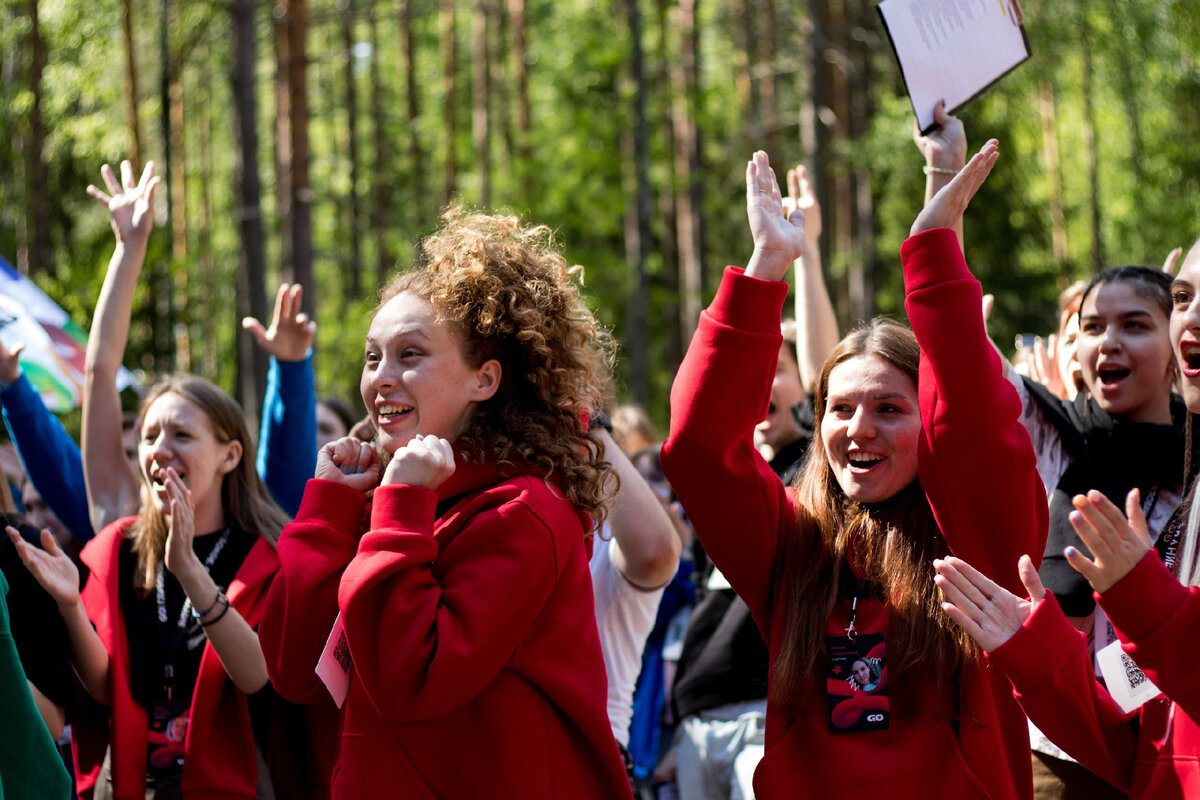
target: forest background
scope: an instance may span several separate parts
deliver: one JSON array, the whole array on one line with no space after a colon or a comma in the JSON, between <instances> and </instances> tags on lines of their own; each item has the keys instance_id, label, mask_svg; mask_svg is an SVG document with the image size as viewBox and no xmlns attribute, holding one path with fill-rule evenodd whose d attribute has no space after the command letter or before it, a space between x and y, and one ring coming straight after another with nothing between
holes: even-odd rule
<instances>
[{"instance_id":1,"label":"forest background","mask_svg":"<svg viewBox=\"0 0 1200 800\"><path fill-rule=\"evenodd\" d=\"M105 162L156 160L165 179L124 363L147 374L182 369L208 377L235 395L252 418L258 413L267 364L238 322L247 313L266 321L280 280L304 283L306 307L318 322L315 362L319 393L356 399L362 342L379 285L412 255L447 203L509 211L550 225L570 262L585 265L588 300L620 340L619 399L640 401L664 424L669 386L698 315L727 263L742 264L751 251L744 210L744 163L755 148L767 149L776 168L807 163L822 207L824 267L842 328L876 313L904 318L898 249L923 198L922 158L911 142L912 111L873 3L860 0L620 0L222 0L0 0L0 251L87 328L113 245L106 214L83 192ZM998 137L1003 156L966 219L967 259L996 302L990 327L1002 346L1020 331L1051 332L1056 292L1105 265L1161 263L1167 251L1200 235L1200 64L1200 6L1192 0L1025 0L1024 9L1033 58L962 111L971 148Z\"/></svg>"}]
</instances>

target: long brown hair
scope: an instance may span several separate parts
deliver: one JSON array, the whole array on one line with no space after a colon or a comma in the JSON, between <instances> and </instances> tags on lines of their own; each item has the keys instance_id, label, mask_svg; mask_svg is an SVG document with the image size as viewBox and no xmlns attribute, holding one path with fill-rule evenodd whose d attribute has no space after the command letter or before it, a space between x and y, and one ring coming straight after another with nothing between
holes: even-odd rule
<instances>
[{"instance_id":1,"label":"long brown hair","mask_svg":"<svg viewBox=\"0 0 1200 800\"><path fill-rule=\"evenodd\" d=\"M212 427L214 436L222 445L236 440L242 444L242 456L236 467L222 479L221 498L227 521L245 532L262 536L274 544L289 518L273 500L255 469L255 445L240 407L228 394L207 380L193 375L178 373L162 377L152 385L143 399L137 420L139 432L147 410L162 395L174 393L192 402L204 412ZM153 502L143 502L138 518L127 533L138 559L134 586L141 592L148 592L154 585L158 569L165 556L165 548L169 527L166 519Z\"/></svg>"},{"instance_id":2,"label":"long brown hair","mask_svg":"<svg viewBox=\"0 0 1200 800\"><path fill-rule=\"evenodd\" d=\"M478 405L457 442L464 459L525 466L555 483L578 509L601 523L620 483L596 434L582 430L579 411L599 412L610 395L614 341L583 302L573 278L579 270L569 268L546 226L523 226L516 217L469 214L452 207L444 213L445 227L423 241L421 264L391 281L382 291L380 306L406 290L430 300L439 320L450 323L458 332L465 360L476 366L494 358L501 364L501 384L494 397Z\"/></svg>"},{"instance_id":3,"label":"long brown hair","mask_svg":"<svg viewBox=\"0 0 1200 800\"><path fill-rule=\"evenodd\" d=\"M972 640L940 611L941 596L933 580L932 560L949 552L918 479L886 501L869 505L852 501L842 490L826 456L821 429L832 370L841 363L861 356L875 356L894 366L917 384L920 350L912 331L891 321L878 318L848 334L825 360L814 394L818 432L797 480L797 524L784 556L786 610L778 656L772 668L770 698L775 705L798 710L808 692L822 680L826 626L843 591L848 561L852 560L859 576L859 596L872 596L887 602L889 625L887 637L888 676L898 699L913 695L904 688L918 675L952 675L977 652Z\"/></svg>"}]
</instances>

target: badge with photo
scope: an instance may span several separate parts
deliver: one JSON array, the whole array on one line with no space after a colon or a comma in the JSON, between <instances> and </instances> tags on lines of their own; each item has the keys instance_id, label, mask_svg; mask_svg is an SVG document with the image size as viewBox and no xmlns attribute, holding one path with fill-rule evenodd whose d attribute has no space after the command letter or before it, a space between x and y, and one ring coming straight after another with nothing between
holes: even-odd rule
<instances>
[{"instance_id":1,"label":"badge with photo","mask_svg":"<svg viewBox=\"0 0 1200 800\"><path fill-rule=\"evenodd\" d=\"M886 654L883 634L874 633L827 638L827 651L829 658L827 677L827 695L830 718L830 730L835 733L887 730L889 726L889 703L887 695Z\"/></svg>"}]
</instances>

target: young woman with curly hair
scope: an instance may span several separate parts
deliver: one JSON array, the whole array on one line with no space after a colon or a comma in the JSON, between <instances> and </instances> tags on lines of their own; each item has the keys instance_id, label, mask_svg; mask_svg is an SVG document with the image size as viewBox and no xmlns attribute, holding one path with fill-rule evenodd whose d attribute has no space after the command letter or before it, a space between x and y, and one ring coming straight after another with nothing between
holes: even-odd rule
<instances>
[{"instance_id":1,"label":"young woman with curly hair","mask_svg":"<svg viewBox=\"0 0 1200 800\"><path fill-rule=\"evenodd\" d=\"M580 419L608 393L611 340L585 308L546 227L524 227L515 219L451 211L442 230L425 240L420 264L385 287L366 339L361 391L377 433L374 446L349 438L324 446L297 517L280 538L281 574L271 590L262 634L270 672L279 692L300 702L328 696L316 674L327 638L340 642L348 684L334 797L384 795L446 799L488 797L612 798L632 795L605 711L605 678L588 577L589 536L617 485L601 448Z\"/></svg>"},{"instance_id":2,"label":"young woman with curly hair","mask_svg":"<svg viewBox=\"0 0 1200 800\"><path fill-rule=\"evenodd\" d=\"M671 392L672 425L661 463L706 551L748 606L770 651L764 756L755 771L754 790L760 800L800 797L970 798L1016 800L1033 795L1025 721L1003 682L988 672L971 641L941 615L931 560L943 553L970 554L1002 584L1019 587L1014 555L1042 552L1048 513L1029 438L1018 422L1019 405L982 327L980 287L967 268L953 229L998 156L991 141L923 209L901 249L910 330L878 321L848 335L827 357L813 391L819 428L804 467L792 486L785 486L753 448L753 428L766 412L780 342L779 315L788 290L782 279L804 243L802 211L785 215L776 179L763 152L747 165L747 207L755 248L747 269L728 268L713 303L705 310ZM848 683L859 660L879 665L879 683L870 691L857 691Z\"/></svg>"}]
</instances>

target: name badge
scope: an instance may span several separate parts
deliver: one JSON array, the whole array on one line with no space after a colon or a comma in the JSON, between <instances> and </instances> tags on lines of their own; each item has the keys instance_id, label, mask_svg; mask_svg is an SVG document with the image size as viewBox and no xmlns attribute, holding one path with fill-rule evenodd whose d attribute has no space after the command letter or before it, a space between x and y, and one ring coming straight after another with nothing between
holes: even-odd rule
<instances>
[{"instance_id":1,"label":"name badge","mask_svg":"<svg viewBox=\"0 0 1200 800\"><path fill-rule=\"evenodd\" d=\"M829 663L827 675L827 693L830 731L834 733L888 730L889 726L889 700L887 694L886 651L883 634L865 634L831 637L826 640Z\"/></svg>"},{"instance_id":2,"label":"name badge","mask_svg":"<svg viewBox=\"0 0 1200 800\"><path fill-rule=\"evenodd\" d=\"M1108 692L1125 713L1130 713L1161 693L1127 653L1122 649L1120 641L1115 641L1096 653L1096 659L1102 673Z\"/></svg>"},{"instance_id":3,"label":"name badge","mask_svg":"<svg viewBox=\"0 0 1200 800\"><path fill-rule=\"evenodd\" d=\"M317 664L315 671L328 690L338 708L342 706L348 693L350 681L350 673L353 663L340 614L339 612Z\"/></svg>"}]
</instances>

